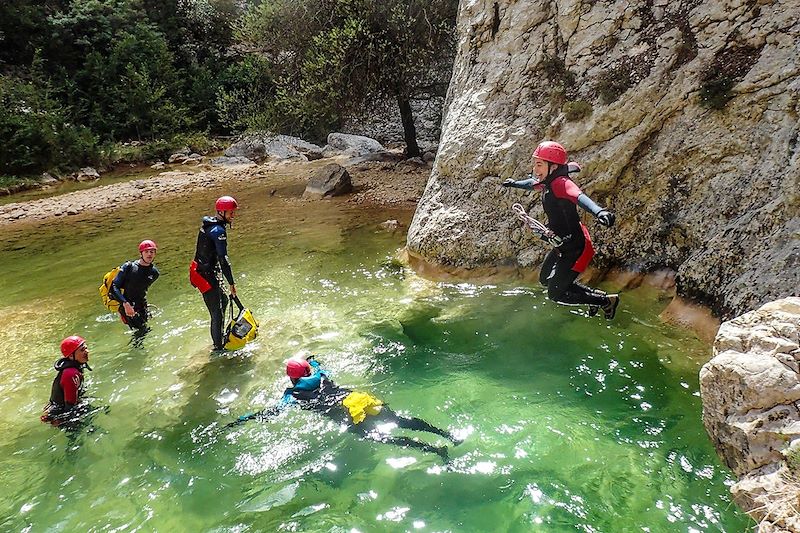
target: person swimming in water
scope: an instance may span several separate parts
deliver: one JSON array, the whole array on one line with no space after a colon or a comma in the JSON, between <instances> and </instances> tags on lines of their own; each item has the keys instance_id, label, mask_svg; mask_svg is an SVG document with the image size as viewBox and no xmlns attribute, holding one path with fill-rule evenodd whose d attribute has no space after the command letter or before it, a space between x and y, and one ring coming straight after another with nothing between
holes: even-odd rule
<instances>
[{"instance_id":1,"label":"person swimming in water","mask_svg":"<svg viewBox=\"0 0 800 533\"><path fill-rule=\"evenodd\" d=\"M226 426L231 427L252 419L267 419L276 415L288 407L295 406L321 414L347 426L349 431L378 442L413 448L437 454L446 462L448 458L447 446L436 446L404 436L396 437L386 432L386 428L393 425L405 429L431 433L446 438L457 446L461 441L447 431L432 425L418 417L408 417L398 414L378 399L367 393L354 391L334 383L325 369L315 360L314 355L304 359L290 359L286 366L286 373L293 385L285 389L283 397L277 406L259 412L241 416L235 421Z\"/></svg>"}]
</instances>

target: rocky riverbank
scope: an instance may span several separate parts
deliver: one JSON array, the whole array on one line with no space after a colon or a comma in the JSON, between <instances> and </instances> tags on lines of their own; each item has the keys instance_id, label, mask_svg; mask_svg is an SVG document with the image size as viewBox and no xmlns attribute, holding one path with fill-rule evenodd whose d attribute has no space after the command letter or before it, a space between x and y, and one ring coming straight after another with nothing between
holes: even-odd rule
<instances>
[{"instance_id":1,"label":"rocky riverbank","mask_svg":"<svg viewBox=\"0 0 800 533\"><path fill-rule=\"evenodd\" d=\"M300 183L305 182L313 171L320 166L334 161L344 165L352 177L354 192L345 201L362 204L405 206L412 210L421 195L430 172L430 166L419 161L408 160L392 161L353 161L346 158L332 158L310 162L304 161L270 161L260 164L251 163L226 167L213 167L209 165L200 165L189 169L169 170L148 178L106 185L26 202L11 203L0 206L0 227L18 224L35 224L92 211L105 211L143 201L180 196L198 188L206 187L224 181L250 181L272 178Z\"/></svg>"},{"instance_id":2,"label":"rocky riverbank","mask_svg":"<svg viewBox=\"0 0 800 533\"><path fill-rule=\"evenodd\" d=\"M731 488L735 501L759 523L758 532L763 533L800 533L800 297L791 297L770 303L721 325L714 344L714 358L701 368L700 378L704 425L720 456L739 479Z\"/></svg>"}]
</instances>

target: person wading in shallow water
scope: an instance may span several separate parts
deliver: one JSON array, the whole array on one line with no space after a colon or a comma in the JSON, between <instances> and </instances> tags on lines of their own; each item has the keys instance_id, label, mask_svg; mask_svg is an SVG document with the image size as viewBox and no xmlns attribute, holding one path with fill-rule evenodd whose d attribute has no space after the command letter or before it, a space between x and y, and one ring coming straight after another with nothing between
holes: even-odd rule
<instances>
[{"instance_id":1,"label":"person wading in shallow water","mask_svg":"<svg viewBox=\"0 0 800 533\"><path fill-rule=\"evenodd\" d=\"M293 385L286 389L282 399L277 406L260 412L242 416L227 426L231 427L252 419L265 419L276 415L287 407L294 406L317 412L347 426L348 430L365 438L402 447L409 447L437 454L446 462L448 458L447 446L435 446L407 437L394 437L386 432L393 426L411 430L431 433L444 437L457 446L461 441L447 431L434 426L419 418L399 415L381 401L367 393L355 392L350 389L336 385L314 357L310 356L306 359L290 359L286 366L286 373Z\"/></svg>"},{"instance_id":2,"label":"person wading in shallow water","mask_svg":"<svg viewBox=\"0 0 800 533\"><path fill-rule=\"evenodd\" d=\"M548 218L547 227L557 239L550 239L555 246L547 255L540 272L540 282L548 288L548 297L555 302L568 305L588 305L591 317L602 309L607 320L614 319L620 299L619 294L609 294L586 286L577 281L577 276L586 269L595 252L586 226L580 221L577 206L593 214L602 226L613 227L615 220L614 214L593 202L569 177L570 170L567 152L563 146L554 141L546 141L539 144L532 154L533 177L525 180L506 179L502 186L541 191L544 210Z\"/></svg>"},{"instance_id":3,"label":"person wading in shallow water","mask_svg":"<svg viewBox=\"0 0 800 533\"><path fill-rule=\"evenodd\" d=\"M140 331L146 330L149 316L146 293L149 288L158 278L160 274L154 263L157 250L156 242L150 240L144 240L139 245L140 259L123 263L113 281L109 292L112 297L120 303L119 310L122 322L126 324L132 329Z\"/></svg>"},{"instance_id":4,"label":"person wading in shallow water","mask_svg":"<svg viewBox=\"0 0 800 533\"><path fill-rule=\"evenodd\" d=\"M63 357L56 361L54 365L57 374L52 383L49 403L45 406L44 411L40 419L44 422L48 422L56 426L77 423L83 414L88 411L87 406L81 405L80 400L83 393L83 369L93 370L88 365L89 351L85 340L79 336L69 336L62 341L60 347Z\"/></svg>"},{"instance_id":5,"label":"person wading in shallow water","mask_svg":"<svg viewBox=\"0 0 800 533\"><path fill-rule=\"evenodd\" d=\"M226 225L231 226L239 205L232 196L222 196L215 201L216 215L204 217L198 234L194 259L190 265L190 281L202 294L211 319L210 330L214 350L222 350L224 346L223 320L228 303L228 296L224 293L221 275L229 283L231 297L237 295L231 264L228 257Z\"/></svg>"}]
</instances>

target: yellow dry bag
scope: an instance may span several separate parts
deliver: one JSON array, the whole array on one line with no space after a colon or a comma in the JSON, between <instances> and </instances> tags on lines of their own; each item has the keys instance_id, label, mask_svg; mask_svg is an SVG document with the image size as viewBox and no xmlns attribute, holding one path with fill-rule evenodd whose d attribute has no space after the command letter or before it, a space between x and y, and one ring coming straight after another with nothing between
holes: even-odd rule
<instances>
[{"instance_id":1,"label":"yellow dry bag","mask_svg":"<svg viewBox=\"0 0 800 533\"><path fill-rule=\"evenodd\" d=\"M112 298L110 292L111 286L115 278L120 271L122 267L116 267L105 274L103 277L101 286L99 287L99 291L103 305L111 312L118 312L120 302ZM124 293L124 289L120 290Z\"/></svg>"},{"instance_id":2,"label":"yellow dry bag","mask_svg":"<svg viewBox=\"0 0 800 533\"><path fill-rule=\"evenodd\" d=\"M249 309L245 309L237 297L232 297L230 306L231 320L227 328L226 335L226 342L224 346L225 350L237 350L242 348L257 337L259 323L254 317ZM234 303L239 307L239 314L235 319L233 316L233 306Z\"/></svg>"},{"instance_id":3,"label":"yellow dry bag","mask_svg":"<svg viewBox=\"0 0 800 533\"><path fill-rule=\"evenodd\" d=\"M368 415L374 416L380 413L383 402L367 393L359 392L351 392L343 401L343 405L347 408L354 423L358 424L364 421Z\"/></svg>"}]
</instances>

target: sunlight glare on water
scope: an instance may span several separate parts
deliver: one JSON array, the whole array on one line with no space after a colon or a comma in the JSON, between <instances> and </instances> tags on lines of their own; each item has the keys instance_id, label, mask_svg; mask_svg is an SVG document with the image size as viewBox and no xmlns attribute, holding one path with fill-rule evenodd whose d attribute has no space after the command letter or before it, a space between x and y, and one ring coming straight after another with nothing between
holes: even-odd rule
<instances>
[{"instance_id":1,"label":"sunlight glare on water","mask_svg":"<svg viewBox=\"0 0 800 533\"><path fill-rule=\"evenodd\" d=\"M0 526L9 531L502 531L742 531L750 524L728 497L729 474L720 464L701 425L697 373L710 350L686 333L661 325L656 315L666 303L654 289L628 291L614 323L547 302L539 287L511 282L488 285L426 282L393 260L405 237L383 231L378 225L391 217L409 223L410 212L353 206L342 201L301 202L298 188L260 183L212 188L175 200L163 200L108 213L72 217L29 230L17 227L3 233L4 288L0 297L0 387L1 473ZM358 439L338 423L312 412L288 409L273 419L222 428L238 416L274 405L288 383L282 371L286 357L314 353L340 384L376 395L397 411L447 429L464 442L450 448L446 465L437 455ZM241 298L261 322L259 338L240 352L211 356L207 311L186 277L200 218L222 193L235 195L243 207L230 232L230 252ZM104 272L134 256L136 244L145 237L159 242L157 262L162 274L148 296L158 310L141 345L101 305L97 290ZM84 432L74 437L37 420L48 397L60 339L75 332L88 339L94 372L87 372L88 391L97 410ZM448 444L440 436L405 433L436 445Z\"/></svg>"}]
</instances>

